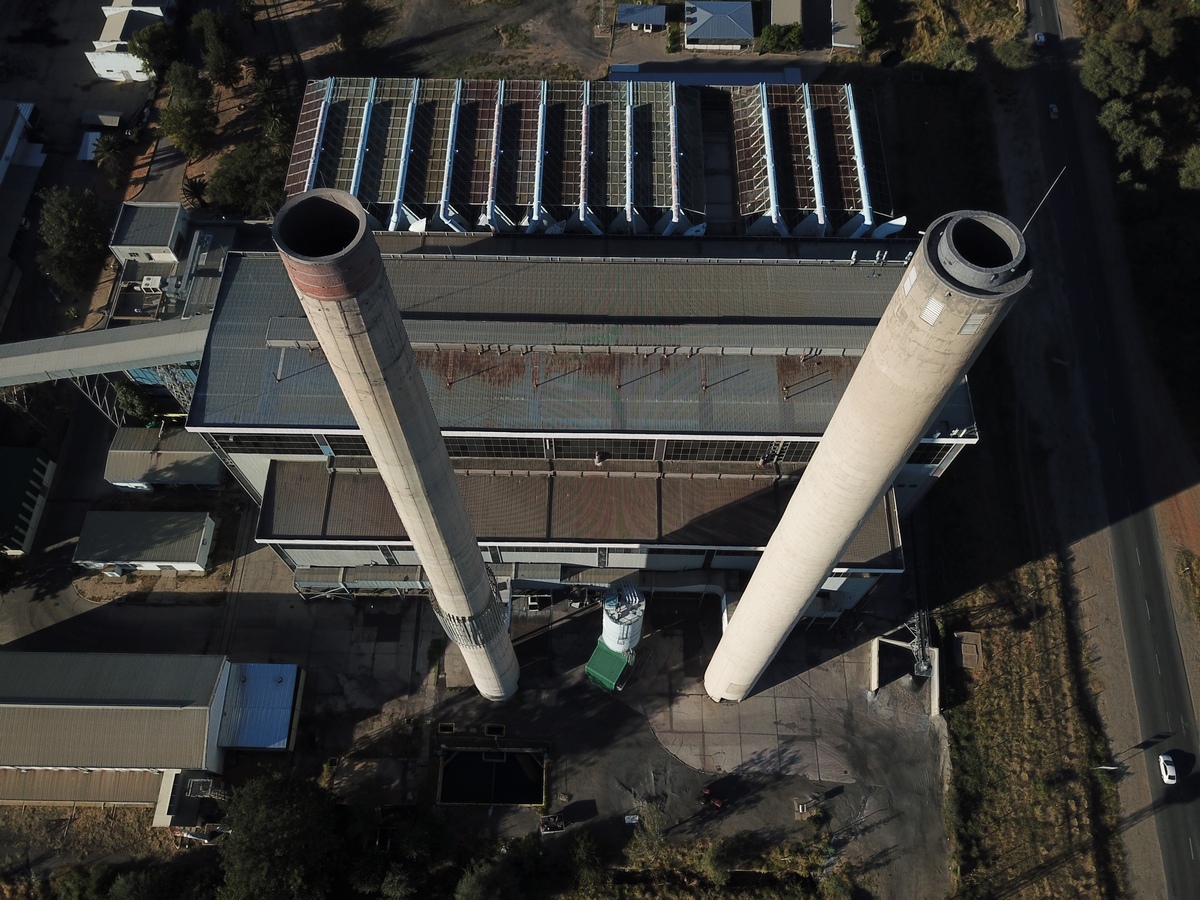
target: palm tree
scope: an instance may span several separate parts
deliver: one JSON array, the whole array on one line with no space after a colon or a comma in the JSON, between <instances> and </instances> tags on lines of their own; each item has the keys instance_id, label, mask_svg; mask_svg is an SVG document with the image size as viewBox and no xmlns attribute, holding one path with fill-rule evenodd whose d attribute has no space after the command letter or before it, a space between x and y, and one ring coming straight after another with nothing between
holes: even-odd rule
<instances>
[{"instance_id":1,"label":"palm tree","mask_svg":"<svg viewBox=\"0 0 1200 900\"><path fill-rule=\"evenodd\" d=\"M129 142L123 137L115 134L107 133L102 135L97 139L93 148L93 157L98 167L112 175L117 175L125 171L129 164L130 148Z\"/></svg>"},{"instance_id":2,"label":"palm tree","mask_svg":"<svg viewBox=\"0 0 1200 900\"><path fill-rule=\"evenodd\" d=\"M208 187L208 182L204 175L186 176L181 184L181 200L190 208L204 207L205 203L205 197Z\"/></svg>"}]
</instances>

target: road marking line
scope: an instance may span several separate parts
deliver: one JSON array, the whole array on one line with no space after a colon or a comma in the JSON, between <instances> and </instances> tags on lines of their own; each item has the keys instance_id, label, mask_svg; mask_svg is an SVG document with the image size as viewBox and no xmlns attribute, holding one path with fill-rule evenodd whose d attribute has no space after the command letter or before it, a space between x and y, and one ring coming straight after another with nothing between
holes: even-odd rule
<instances>
[{"instance_id":1,"label":"road marking line","mask_svg":"<svg viewBox=\"0 0 1200 900\"><path fill-rule=\"evenodd\" d=\"M1195 853L1193 844L1191 836L1189 839L1189 847L1193 861L1195 861Z\"/></svg>"},{"instance_id":2,"label":"road marking line","mask_svg":"<svg viewBox=\"0 0 1200 900\"><path fill-rule=\"evenodd\" d=\"M1140 548L1135 546L1135 553L1139 566L1141 565L1140 554Z\"/></svg>"},{"instance_id":3,"label":"road marking line","mask_svg":"<svg viewBox=\"0 0 1200 900\"><path fill-rule=\"evenodd\" d=\"M1161 669L1161 665L1159 657L1156 652L1156 665L1158 672L1161 677L1162 674Z\"/></svg>"},{"instance_id":4,"label":"road marking line","mask_svg":"<svg viewBox=\"0 0 1200 900\"><path fill-rule=\"evenodd\" d=\"M1149 605L1148 607L1148 602L1144 596L1144 603L1147 614L1148 621L1152 619L1150 612Z\"/></svg>"}]
</instances>

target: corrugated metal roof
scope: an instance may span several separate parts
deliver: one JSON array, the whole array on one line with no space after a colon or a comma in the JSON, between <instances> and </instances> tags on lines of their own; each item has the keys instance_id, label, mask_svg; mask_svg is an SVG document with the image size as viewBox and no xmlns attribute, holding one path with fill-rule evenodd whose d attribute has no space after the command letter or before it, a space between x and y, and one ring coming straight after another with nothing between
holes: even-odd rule
<instances>
[{"instance_id":1,"label":"corrugated metal roof","mask_svg":"<svg viewBox=\"0 0 1200 900\"><path fill-rule=\"evenodd\" d=\"M110 244L115 247L169 247L174 227L182 208L180 204L164 203L152 203L142 204L134 202L122 205Z\"/></svg>"},{"instance_id":2,"label":"corrugated metal roof","mask_svg":"<svg viewBox=\"0 0 1200 900\"><path fill-rule=\"evenodd\" d=\"M0 345L0 386L14 385L177 363L193 362L202 358L211 317L202 316L186 319L176 319L16 343Z\"/></svg>"},{"instance_id":3,"label":"corrugated metal roof","mask_svg":"<svg viewBox=\"0 0 1200 900\"><path fill-rule=\"evenodd\" d=\"M206 707L211 702L225 657L214 655L129 654L0 651L0 704L25 703L83 705Z\"/></svg>"},{"instance_id":4,"label":"corrugated metal roof","mask_svg":"<svg viewBox=\"0 0 1200 900\"><path fill-rule=\"evenodd\" d=\"M0 769L0 802L9 804L24 803L57 803L154 805L157 800L162 773L154 771L128 771L61 769L52 770Z\"/></svg>"},{"instance_id":5,"label":"corrugated metal roof","mask_svg":"<svg viewBox=\"0 0 1200 900\"><path fill-rule=\"evenodd\" d=\"M387 259L386 266L413 335L425 345L444 341L447 347L478 340L489 323L501 321L512 335L524 330L546 343L621 343L657 347L710 347L724 335L737 346L776 348L787 339L803 347L823 347L822 328L839 343L864 343L901 277L901 267L707 264L682 261L581 261L414 258ZM846 381L840 373L784 400L782 387L801 361L795 358L700 355L644 359L637 355L510 355L492 360L471 350L456 361L451 352L417 354L435 411L443 429L594 430L805 434L822 432ZM270 321L304 315L277 258L242 258L232 256L188 422L193 428L264 427L356 428L354 421L321 352L266 346ZM829 362L830 371L848 374L854 362Z\"/></svg>"},{"instance_id":6,"label":"corrugated metal roof","mask_svg":"<svg viewBox=\"0 0 1200 900\"><path fill-rule=\"evenodd\" d=\"M0 763L7 766L127 768L204 768L209 714L207 708L166 709L149 708L0 706Z\"/></svg>"},{"instance_id":7,"label":"corrugated metal roof","mask_svg":"<svg viewBox=\"0 0 1200 900\"><path fill-rule=\"evenodd\" d=\"M252 749L284 749L288 746L299 671L295 664L233 663L231 668L217 745L227 748Z\"/></svg>"},{"instance_id":8,"label":"corrugated metal roof","mask_svg":"<svg viewBox=\"0 0 1200 900\"><path fill-rule=\"evenodd\" d=\"M748 2L710 2L699 0L688 0L684 7L686 39L690 41L726 41L742 42L753 41L755 36L752 4Z\"/></svg>"},{"instance_id":9,"label":"corrugated metal roof","mask_svg":"<svg viewBox=\"0 0 1200 900\"><path fill-rule=\"evenodd\" d=\"M137 655L0 652L0 765L40 767L71 766L106 768L203 768L207 741L209 709L224 661L220 656Z\"/></svg>"},{"instance_id":10,"label":"corrugated metal roof","mask_svg":"<svg viewBox=\"0 0 1200 900\"><path fill-rule=\"evenodd\" d=\"M795 482L744 478L698 478L610 477L575 473L550 476L493 474L489 471L470 475L459 473L456 478L476 535L481 544L510 541L623 542L677 546L765 547L795 487ZM275 461L270 467L256 540L307 543L360 540L403 542L407 535L379 474L328 473L324 463ZM900 538L894 527L894 504L889 491L850 545L840 565L853 568L898 569Z\"/></svg>"},{"instance_id":11,"label":"corrugated metal roof","mask_svg":"<svg viewBox=\"0 0 1200 900\"><path fill-rule=\"evenodd\" d=\"M625 655L612 650L600 638L593 653L585 667L586 674L603 687L613 691L628 665L628 660Z\"/></svg>"},{"instance_id":12,"label":"corrugated metal roof","mask_svg":"<svg viewBox=\"0 0 1200 900\"><path fill-rule=\"evenodd\" d=\"M201 436L190 433L180 428L164 429L161 434L156 429L136 428L119 428L109 449L104 476L105 480L114 484L130 484L134 483L161 484L215 485L220 483L223 465Z\"/></svg>"},{"instance_id":13,"label":"corrugated metal roof","mask_svg":"<svg viewBox=\"0 0 1200 900\"><path fill-rule=\"evenodd\" d=\"M200 555L204 529L210 516L202 512L124 512L90 511L86 516L73 559L77 562L111 563L131 561L169 563L196 561Z\"/></svg>"},{"instance_id":14,"label":"corrugated metal roof","mask_svg":"<svg viewBox=\"0 0 1200 900\"><path fill-rule=\"evenodd\" d=\"M664 25L666 20L666 7L661 5L648 5L628 3L618 3L616 23L620 25L645 24L660 26Z\"/></svg>"}]
</instances>

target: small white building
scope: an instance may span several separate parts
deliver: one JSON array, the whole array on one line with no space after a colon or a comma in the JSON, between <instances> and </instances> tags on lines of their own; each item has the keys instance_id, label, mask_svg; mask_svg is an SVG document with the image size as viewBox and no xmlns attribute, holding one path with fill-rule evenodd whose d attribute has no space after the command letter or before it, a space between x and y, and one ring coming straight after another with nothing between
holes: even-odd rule
<instances>
[{"instance_id":1,"label":"small white building","mask_svg":"<svg viewBox=\"0 0 1200 900\"><path fill-rule=\"evenodd\" d=\"M108 512L92 511L87 514L77 545L73 561L85 568L95 570L175 571L201 573L206 569L215 527L214 520L205 512Z\"/></svg>"},{"instance_id":2,"label":"small white building","mask_svg":"<svg viewBox=\"0 0 1200 900\"><path fill-rule=\"evenodd\" d=\"M130 81L148 81L149 75L143 70L142 61L128 51L128 39L139 30L157 22L170 21L176 0L164 0L160 3L150 3L139 0L112 0L110 4L101 8L105 16L105 23L99 38L93 42L94 50L85 53L96 74L102 79L121 82Z\"/></svg>"},{"instance_id":3,"label":"small white building","mask_svg":"<svg viewBox=\"0 0 1200 900\"><path fill-rule=\"evenodd\" d=\"M181 204L169 202L127 202L122 205L110 242L110 250L122 266L132 261L173 263L178 262L184 236L188 223L186 211Z\"/></svg>"}]
</instances>

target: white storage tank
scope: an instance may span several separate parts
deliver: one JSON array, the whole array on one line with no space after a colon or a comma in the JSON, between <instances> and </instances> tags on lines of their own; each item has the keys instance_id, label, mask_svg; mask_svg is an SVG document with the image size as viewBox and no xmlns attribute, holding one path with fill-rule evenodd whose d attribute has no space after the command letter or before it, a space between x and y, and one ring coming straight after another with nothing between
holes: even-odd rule
<instances>
[{"instance_id":1,"label":"white storage tank","mask_svg":"<svg viewBox=\"0 0 1200 900\"><path fill-rule=\"evenodd\" d=\"M640 642L645 608L645 599L636 587L628 584L617 584L610 586L605 595L603 604L604 610L602 638L606 646L617 653L626 653L634 650Z\"/></svg>"}]
</instances>

